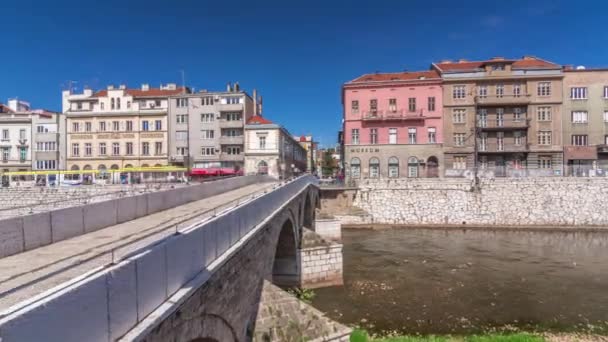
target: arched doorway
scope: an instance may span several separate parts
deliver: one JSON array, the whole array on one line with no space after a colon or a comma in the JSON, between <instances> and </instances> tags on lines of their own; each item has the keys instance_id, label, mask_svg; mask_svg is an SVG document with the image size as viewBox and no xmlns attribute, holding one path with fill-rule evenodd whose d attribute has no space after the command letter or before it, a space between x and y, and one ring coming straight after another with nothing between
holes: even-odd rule
<instances>
[{"instance_id":1,"label":"arched doorway","mask_svg":"<svg viewBox=\"0 0 608 342\"><path fill-rule=\"evenodd\" d=\"M372 178L379 178L380 174L380 162L378 158L374 157L371 157L369 161L369 177Z\"/></svg>"},{"instance_id":2,"label":"arched doorway","mask_svg":"<svg viewBox=\"0 0 608 342\"><path fill-rule=\"evenodd\" d=\"M98 167L99 173L99 178L102 179L108 179L108 175L107 168L104 164L100 164Z\"/></svg>"},{"instance_id":3,"label":"arched doorway","mask_svg":"<svg viewBox=\"0 0 608 342\"><path fill-rule=\"evenodd\" d=\"M263 175L267 175L268 173L268 165L266 161L262 160L257 165L257 174Z\"/></svg>"},{"instance_id":4,"label":"arched doorway","mask_svg":"<svg viewBox=\"0 0 608 342\"><path fill-rule=\"evenodd\" d=\"M80 178L80 174L76 173L72 173L68 175L67 174L65 178L69 180L79 180ZM70 171L79 171L80 169L78 165L72 165L70 169Z\"/></svg>"},{"instance_id":5,"label":"arched doorway","mask_svg":"<svg viewBox=\"0 0 608 342\"><path fill-rule=\"evenodd\" d=\"M350 169L350 174L351 178L356 179L360 178L361 167L360 163L361 163L359 158L355 157L356 158L352 158L350 164L351 162Z\"/></svg>"},{"instance_id":6,"label":"arched doorway","mask_svg":"<svg viewBox=\"0 0 608 342\"><path fill-rule=\"evenodd\" d=\"M411 178L417 178L418 176L418 159L415 157L410 157L408 160L408 177Z\"/></svg>"},{"instance_id":7,"label":"arched doorway","mask_svg":"<svg viewBox=\"0 0 608 342\"><path fill-rule=\"evenodd\" d=\"M274 284L281 286L293 286L299 284L299 275L297 259L297 250L296 239L293 222L288 218L282 225L276 247L272 273L272 279Z\"/></svg>"},{"instance_id":8,"label":"arched doorway","mask_svg":"<svg viewBox=\"0 0 608 342\"><path fill-rule=\"evenodd\" d=\"M432 178L440 177L439 176L439 165L438 158L434 156L432 156L428 158L427 163L427 177Z\"/></svg>"},{"instance_id":9,"label":"arched doorway","mask_svg":"<svg viewBox=\"0 0 608 342\"><path fill-rule=\"evenodd\" d=\"M83 173L83 182L86 184L91 184L93 180L93 174L91 173ZM88 165L88 164L83 167L83 171L88 171L92 170L92 169L91 165Z\"/></svg>"},{"instance_id":10,"label":"arched doorway","mask_svg":"<svg viewBox=\"0 0 608 342\"><path fill-rule=\"evenodd\" d=\"M120 181L120 174L117 172L111 172L112 178L112 183L119 183ZM119 168L120 167L116 164L112 164L114 165L111 165L110 170L118 170Z\"/></svg>"},{"instance_id":11,"label":"arched doorway","mask_svg":"<svg viewBox=\"0 0 608 342\"><path fill-rule=\"evenodd\" d=\"M399 159L396 157L390 157L388 160L388 174L389 178L398 178L399 176Z\"/></svg>"}]
</instances>

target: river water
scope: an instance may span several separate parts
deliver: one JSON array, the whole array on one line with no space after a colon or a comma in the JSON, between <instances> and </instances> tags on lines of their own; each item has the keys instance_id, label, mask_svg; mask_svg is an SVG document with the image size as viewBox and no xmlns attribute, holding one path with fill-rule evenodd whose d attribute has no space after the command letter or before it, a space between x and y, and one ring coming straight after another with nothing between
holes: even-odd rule
<instances>
[{"instance_id":1,"label":"river water","mask_svg":"<svg viewBox=\"0 0 608 342\"><path fill-rule=\"evenodd\" d=\"M361 326L375 333L390 332L432 334L455 333L468 333L513 327L537 330L582 331L606 332L608 324L608 232L553 232L482 230L396 229L385 230L355 229L343 230L344 258L344 286L316 290L313 305L339 322Z\"/></svg>"}]
</instances>

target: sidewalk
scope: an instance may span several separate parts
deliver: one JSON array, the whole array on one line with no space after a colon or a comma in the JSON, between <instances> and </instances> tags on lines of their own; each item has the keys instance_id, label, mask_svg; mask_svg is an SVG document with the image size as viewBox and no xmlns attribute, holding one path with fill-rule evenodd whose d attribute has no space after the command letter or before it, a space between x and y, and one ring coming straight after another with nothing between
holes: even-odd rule
<instances>
[{"instance_id":1,"label":"sidewalk","mask_svg":"<svg viewBox=\"0 0 608 342\"><path fill-rule=\"evenodd\" d=\"M110 263L113 257L117 260L131 252L172 234L178 229L186 227L213 214L204 212L219 206L230 207L233 201L241 197L257 193L271 187L274 182L251 185L140 218L26 252L0 259L0 312L24 300L30 298L97 267Z\"/></svg>"}]
</instances>

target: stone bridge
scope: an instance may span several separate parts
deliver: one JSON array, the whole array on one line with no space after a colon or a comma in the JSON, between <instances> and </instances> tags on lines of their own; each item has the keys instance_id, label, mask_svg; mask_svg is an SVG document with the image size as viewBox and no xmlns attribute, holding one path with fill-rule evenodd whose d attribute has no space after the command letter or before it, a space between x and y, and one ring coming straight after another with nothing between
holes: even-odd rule
<instances>
[{"instance_id":1,"label":"stone bridge","mask_svg":"<svg viewBox=\"0 0 608 342\"><path fill-rule=\"evenodd\" d=\"M342 283L342 245L326 241L315 234L315 210L319 205L319 190L315 179L309 175L279 185L275 189L223 212L204 222L200 222L113 264L100 268L18 305L0 317L0 342L23 341L250 341L298 340L340 341L348 339L349 330L324 318L321 313L284 294L273 285L288 287L314 287ZM299 320L289 315L305 316L304 328L295 327L292 331L278 330L269 323Z\"/></svg>"}]
</instances>

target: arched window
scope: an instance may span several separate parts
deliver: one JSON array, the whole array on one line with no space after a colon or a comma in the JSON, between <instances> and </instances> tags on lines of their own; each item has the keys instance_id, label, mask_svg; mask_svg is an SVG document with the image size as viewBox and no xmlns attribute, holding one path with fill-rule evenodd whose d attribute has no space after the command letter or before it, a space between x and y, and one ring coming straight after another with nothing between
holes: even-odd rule
<instances>
[{"instance_id":1,"label":"arched window","mask_svg":"<svg viewBox=\"0 0 608 342\"><path fill-rule=\"evenodd\" d=\"M418 176L418 159L415 157L410 157L408 160L408 177L413 178L417 178Z\"/></svg>"},{"instance_id":2,"label":"arched window","mask_svg":"<svg viewBox=\"0 0 608 342\"><path fill-rule=\"evenodd\" d=\"M360 178L361 165L360 164L360 159L355 157L351 159L350 173L352 178Z\"/></svg>"},{"instance_id":3,"label":"arched window","mask_svg":"<svg viewBox=\"0 0 608 342\"><path fill-rule=\"evenodd\" d=\"M439 177L439 171L438 169L439 165L438 158L434 156L432 156L428 158L427 163L427 177L434 178Z\"/></svg>"},{"instance_id":4,"label":"arched window","mask_svg":"<svg viewBox=\"0 0 608 342\"><path fill-rule=\"evenodd\" d=\"M111 170L115 170L119 169L119 166L115 164L113 164L110 168Z\"/></svg>"},{"instance_id":5,"label":"arched window","mask_svg":"<svg viewBox=\"0 0 608 342\"><path fill-rule=\"evenodd\" d=\"M84 166L83 169L84 170L92 170L92 169L91 165L88 165L88 164Z\"/></svg>"},{"instance_id":6,"label":"arched window","mask_svg":"<svg viewBox=\"0 0 608 342\"><path fill-rule=\"evenodd\" d=\"M65 178L69 180L76 180L80 179L80 174L70 174L65 176ZM79 171L80 169L78 165L72 165L70 169L72 171Z\"/></svg>"},{"instance_id":7,"label":"arched window","mask_svg":"<svg viewBox=\"0 0 608 342\"><path fill-rule=\"evenodd\" d=\"M78 165L72 165L71 170L74 171L78 171L79 169Z\"/></svg>"},{"instance_id":8,"label":"arched window","mask_svg":"<svg viewBox=\"0 0 608 342\"><path fill-rule=\"evenodd\" d=\"M378 158L374 157L371 157L369 161L369 177L372 178L378 178L380 173L380 162Z\"/></svg>"},{"instance_id":9,"label":"arched window","mask_svg":"<svg viewBox=\"0 0 608 342\"><path fill-rule=\"evenodd\" d=\"M389 178L398 178L399 176L399 162L398 158L394 157L390 157L388 161L388 174Z\"/></svg>"},{"instance_id":10,"label":"arched window","mask_svg":"<svg viewBox=\"0 0 608 342\"><path fill-rule=\"evenodd\" d=\"M266 161L263 160L259 162L257 166L257 173L260 174L264 175L268 174L268 165Z\"/></svg>"},{"instance_id":11,"label":"arched window","mask_svg":"<svg viewBox=\"0 0 608 342\"><path fill-rule=\"evenodd\" d=\"M126 164L125 167L126 169L131 168L133 168L133 165L131 164Z\"/></svg>"}]
</instances>

